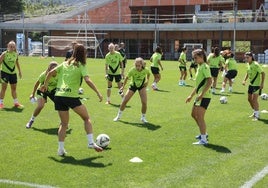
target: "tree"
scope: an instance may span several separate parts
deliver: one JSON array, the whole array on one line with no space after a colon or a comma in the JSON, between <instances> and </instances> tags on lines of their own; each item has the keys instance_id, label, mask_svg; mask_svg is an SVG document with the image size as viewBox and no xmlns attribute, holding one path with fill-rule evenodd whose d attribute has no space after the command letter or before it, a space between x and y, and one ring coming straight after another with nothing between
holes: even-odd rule
<instances>
[{"instance_id":1,"label":"tree","mask_svg":"<svg viewBox=\"0 0 268 188\"><path fill-rule=\"evenodd\" d=\"M24 1L22 0L1 0L0 3L0 13L4 14L21 13L24 9Z\"/></svg>"}]
</instances>

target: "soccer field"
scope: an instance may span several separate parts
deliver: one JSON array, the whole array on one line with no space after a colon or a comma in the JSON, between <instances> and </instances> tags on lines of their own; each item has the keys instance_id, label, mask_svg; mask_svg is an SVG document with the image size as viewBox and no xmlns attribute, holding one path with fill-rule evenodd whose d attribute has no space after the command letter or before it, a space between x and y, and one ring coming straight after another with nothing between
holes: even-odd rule
<instances>
[{"instance_id":1,"label":"soccer field","mask_svg":"<svg viewBox=\"0 0 268 188\"><path fill-rule=\"evenodd\" d=\"M87 141L83 127L83 122L74 112L70 111L70 124L65 144L65 148L68 153L66 157L57 156L57 130L59 122L58 114L54 109L53 103L49 100L44 109L36 119L31 129L26 129L25 126L35 108L35 104L31 104L29 97L33 89L34 84L40 73L46 69L52 58L28 57L20 57L20 61L23 77L18 83L18 99L26 107L22 110L12 109L13 103L9 87L4 100L5 108L0 111L0 187L58 187L65 188L80 187L151 188L203 187L212 188L241 187L255 176L256 188L268 187L268 176L263 176L256 174L268 166L268 135L268 113L262 113L259 121L254 122L248 117L252 112L247 100L247 87L241 84L246 72L246 64L239 63L238 75L233 86L233 93L225 93L228 99L228 104L220 104L219 99L222 78L219 74L217 89L217 94L212 96L211 102L205 116L210 143L206 146L197 146L192 144L199 133L198 127L190 115L193 102L185 104L185 100L192 90L195 82L187 79L185 87L178 86L179 73L177 61L161 61L165 70L161 72L162 78L158 85L161 91L154 91L148 87L148 101L147 120L151 123L145 124L140 123L140 114L141 105L137 92L127 106L120 121L114 123L112 119L116 116L121 99L115 84L112 90L111 105L105 105L107 83L104 77L104 59L88 59L88 70L91 78L103 95L104 101L100 103L95 93L83 83L84 93L83 98L88 98L82 101L87 107L93 123L94 137L102 133L109 134L111 142L108 148L100 153L87 148ZM268 110L268 101L259 99L260 111ZM266 80L263 92L268 94L268 67L263 67L266 74ZM135 157L142 159L142 163L133 163L129 160ZM133 60L128 60L127 71L133 64ZM55 61L62 62L64 57L56 57ZM151 74L150 83L154 80ZM150 61L146 60L148 67Z\"/></svg>"}]
</instances>

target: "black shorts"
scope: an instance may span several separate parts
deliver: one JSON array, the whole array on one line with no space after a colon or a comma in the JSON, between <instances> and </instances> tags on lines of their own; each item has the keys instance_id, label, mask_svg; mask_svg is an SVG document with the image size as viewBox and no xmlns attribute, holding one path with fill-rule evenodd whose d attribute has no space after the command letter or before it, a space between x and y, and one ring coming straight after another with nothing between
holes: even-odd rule
<instances>
[{"instance_id":1,"label":"black shorts","mask_svg":"<svg viewBox=\"0 0 268 188\"><path fill-rule=\"evenodd\" d=\"M196 101L194 102L194 106L200 106L206 109L208 108L211 98L202 98L202 100L200 101Z\"/></svg>"},{"instance_id":2,"label":"black shorts","mask_svg":"<svg viewBox=\"0 0 268 188\"><path fill-rule=\"evenodd\" d=\"M1 71L1 80L6 83L15 84L17 84L17 74L15 73L16 74L11 74Z\"/></svg>"},{"instance_id":3,"label":"black shorts","mask_svg":"<svg viewBox=\"0 0 268 188\"><path fill-rule=\"evenodd\" d=\"M197 68L198 65L195 63L191 63L190 68Z\"/></svg>"},{"instance_id":4,"label":"black shorts","mask_svg":"<svg viewBox=\"0 0 268 188\"><path fill-rule=\"evenodd\" d=\"M186 66L179 66L180 71L186 71L187 70Z\"/></svg>"},{"instance_id":5,"label":"black shorts","mask_svg":"<svg viewBox=\"0 0 268 188\"><path fill-rule=\"evenodd\" d=\"M145 87L143 85L139 87L138 87L131 85L129 88L129 90L133 91L134 93L138 90L139 91Z\"/></svg>"},{"instance_id":6,"label":"black shorts","mask_svg":"<svg viewBox=\"0 0 268 188\"><path fill-rule=\"evenodd\" d=\"M55 96L54 100L55 106L55 110L60 111L68 111L70 107L71 109L72 107L72 109L78 106L82 105L82 104L79 98L64 97L56 96Z\"/></svg>"},{"instance_id":7,"label":"black shorts","mask_svg":"<svg viewBox=\"0 0 268 188\"><path fill-rule=\"evenodd\" d=\"M260 86L253 86L249 85L248 90L248 94L257 94L257 93L260 88Z\"/></svg>"},{"instance_id":8,"label":"black shorts","mask_svg":"<svg viewBox=\"0 0 268 188\"><path fill-rule=\"evenodd\" d=\"M37 90L37 95L41 96L43 98L47 101L47 97L49 97L54 103L55 94L56 90L56 89L49 92L43 92L39 90Z\"/></svg>"},{"instance_id":9,"label":"black shorts","mask_svg":"<svg viewBox=\"0 0 268 188\"><path fill-rule=\"evenodd\" d=\"M157 67L152 67L151 65L151 70L152 74L159 74L159 68Z\"/></svg>"},{"instance_id":10,"label":"black shorts","mask_svg":"<svg viewBox=\"0 0 268 188\"><path fill-rule=\"evenodd\" d=\"M237 75L237 70L228 70L225 76L226 78L231 79L235 78Z\"/></svg>"},{"instance_id":11,"label":"black shorts","mask_svg":"<svg viewBox=\"0 0 268 188\"><path fill-rule=\"evenodd\" d=\"M212 78L213 77L218 77L219 71L221 69L217 68L210 68Z\"/></svg>"},{"instance_id":12,"label":"black shorts","mask_svg":"<svg viewBox=\"0 0 268 188\"><path fill-rule=\"evenodd\" d=\"M118 75L114 75L108 74L108 75L107 79L112 82L114 78L115 80L116 83L121 81L122 78L120 74Z\"/></svg>"}]
</instances>

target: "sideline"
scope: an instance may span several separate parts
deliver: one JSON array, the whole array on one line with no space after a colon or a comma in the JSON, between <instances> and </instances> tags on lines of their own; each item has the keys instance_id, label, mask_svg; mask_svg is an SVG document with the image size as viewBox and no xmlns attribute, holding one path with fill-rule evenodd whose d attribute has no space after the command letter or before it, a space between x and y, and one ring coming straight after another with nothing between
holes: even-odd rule
<instances>
[{"instance_id":1,"label":"sideline","mask_svg":"<svg viewBox=\"0 0 268 188\"><path fill-rule=\"evenodd\" d=\"M262 179L268 174L268 166L267 166L265 167L264 167L262 171L258 172L256 175L251 178L252 179L248 181L242 186L239 188L249 188L253 187L254 183L255 184Z\"/></svg>"},{"instance_id":2,"label":"sideline","mask_svg":"<svg viewBox=\"0 0 268 188\"><path fill-rule=\"evenodd\" d=\"M49 185L42 185L31 183L16 181L5 179L0 179L0 184L2 183L6 184L21 185L28 186L28 187L43 188L57 188Z\"/></svg>"}]
</instances>

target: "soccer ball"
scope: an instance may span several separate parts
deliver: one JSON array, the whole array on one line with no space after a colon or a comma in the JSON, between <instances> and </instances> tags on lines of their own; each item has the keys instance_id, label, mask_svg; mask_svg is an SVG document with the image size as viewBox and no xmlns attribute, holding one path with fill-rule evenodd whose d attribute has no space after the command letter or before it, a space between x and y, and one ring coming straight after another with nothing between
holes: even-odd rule
<instances>
[{"instance_id":1,"label":"soccer ball","mask_svg":"<svg viewBox=\"0 0 268 188\"><path fill-rule=\"evenodd\" d=\"M84 92L83 88L80 87L78 91L78 94L82 95Z\"/></svg>"},{"instance_id":2,"label":"soccer ball","mask_svg":"<svg viewBox=\"0 0 268 188\"><path fill-rule=\"evenodd\" d=\"M96 140L96 144L101 147L104 148L105 148L109 145L110 141L110 137L106 134L101 134L97 136Z\"/></svg>"},{"instance_id":3,"label":"soccer ball","mask_svg":"<svg viewBox=\"0 0 268 188\"><path fill-rule=\"evenodd\" d=\"M220 99L220 103L222 104L226 104L227 102L228 101L226 96L221 96Z\"/></svg>"},{"instance_id":4,"label":"soccer ball","mask_svg":"<svg viewBox=\"0 0 268 188\"><path fill-rule=\"evenodd\" d=\"M263 94L262 92L261 97L263 100L268 100L268 94L264 93Z\"/></svg>"}]
</instances>

